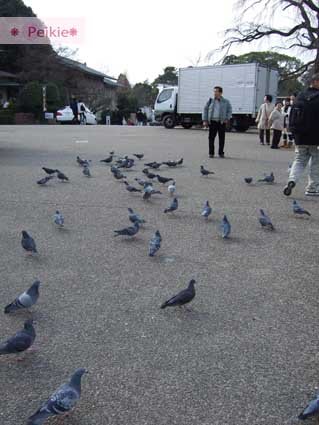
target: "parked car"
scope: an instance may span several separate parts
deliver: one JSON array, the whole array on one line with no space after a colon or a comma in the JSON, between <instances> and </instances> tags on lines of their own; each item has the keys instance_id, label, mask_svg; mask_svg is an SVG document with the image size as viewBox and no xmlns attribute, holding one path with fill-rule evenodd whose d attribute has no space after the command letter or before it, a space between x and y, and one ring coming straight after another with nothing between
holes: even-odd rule
<instances>
[{"instance_id":1,"label":"parked car","mask_svg":"<svg viewBox=\"0 0 319 425\"><path fill-rule=\"evenodd\" d=\"M72 123L74 118L73 110L69 107L71 106L66 106L63 108L59 109L56 113L56 118L57 122L61 122L62 124L67 123ZM97 124L97 120L95 114L92 112L84 105L85 107L83 124L89 124L93 125Z\"/></svg>"}]
</instances>

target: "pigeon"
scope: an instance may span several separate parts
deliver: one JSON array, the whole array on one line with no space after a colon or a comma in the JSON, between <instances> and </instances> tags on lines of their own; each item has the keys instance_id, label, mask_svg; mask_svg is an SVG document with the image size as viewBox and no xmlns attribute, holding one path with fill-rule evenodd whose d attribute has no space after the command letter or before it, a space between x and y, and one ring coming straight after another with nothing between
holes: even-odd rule
<instances>
[{"instance_id":1,"label":"pigeon","mask_svg":"<svg viewBox=\"0 0 319 425\"><path fill-rule=\"evenodd\" d=\"M4 342L0 344L0 355L15 354L25 351L31 347L36 337L36 334L33 325L33 320L29 318L24 324L24 328L16 333L16 334Z\"/></svg>"},{"instance_id":2,"label":"pigeon","mask_svg":"<svg viewBox=\"0 0 319 425\"><path fill-rule=\"evenodd\" d=\"M105 163L108 164L106 163L111 163L113 159L113 155L110 155L109 157L99 161Z\"/></svg>"},{"instance_id":3,"label":"pigeon","mask_svg":"<svg viewBox=\"0 0 319 425\"><path fill-rule=\"evenodd\" d=\"M260 224L267 229L272 230L274 230L274 227L270 219L265 213L262 208L261 210L260 208L260 213L261 215L259 219Z\"/></svg>"},{"instance_id":4,"label":"pigeon","mask_svg":"<svg viewBox=\"0 0 319 425\"><path fill-rule=\"evenodd\" d=\"M61 228L62 227L64 226L64 218L62 214L57 210L54 215L54 223Z\"/></svg>"},{"instance_id":5,"label":"pigeon","mask_svg":"<svg viewBox=\"0 0 319 425\"><path fill-rule=\"evenodd\" d=\"M153 194L161 194L163 193L157 190L154 190L153 186L151 185L145 185L144 188L143 193L144 191L143 198L145 200L150 199Z\"/></svg>"},{"instance_id":6,"label":"pigeon","mask_svg":"<svg viewBox=\"0 0 319 425\"><path fill-rule=\"evenodd\" d=\"M47 176L37 181L37 184L40 185L44 185L52 179L54 178L54 175L50 175L48 176Z\"/></svg>"},{"instance_id":7,"label":"pigeon","mask_svg":"<svg viewBox=\"0 0 319 425\"><path fill-rule=\"evenodd\" d=\"M110 170L113 174L120 173L120 171L117 166L113 164L110 169Z\"/></svg>"},{"instance_id":8,"label":"pigeon","mask_svg":"<svg viewBox=\"0 0 319 425\"><path fill-rule=\"evenodd\" d=\"M149 256L153 257L158 250L160 249L162 238L160 232L157 230L151 239L149 243Z\"/></svg>"},{"instance_id":9,"label":"pigeon","mask_svg":"<svg viewBox=\"0 0 319 425\"><path fill-rule=\"evenodd\" d=\"M171 161L171 160L161 163L170 167L175 167L177 166L177 162L176 161Z\"/></svg>"},{"instance_id":10,"label":"pigeon","mask_svg":"<svg viewBox=\"0 0 319 425\"><path fill-rule=\"evenodd\" d=\"M231 226L228 220L226 215L224 215L223 219L221 224L222 238L228 238L231 232Z\"/></svg>"},{"instance_id":11,"label":"pigeon","mask_svg":"<svg viewBox=\"0 0 319 425\"><path fill-rule=\"evenodd\" d=\"M192 301L195 296L195 289L194 285L196 282L193 278L189 283L188 287L177 294L161 305L161 309L172 306L182 306Z\"/></svg>"},{"instance_id":12,"label":"pigeon","mask_svg":"<svg viewBox=\"0 0 319 425\"><path fill-rule=\"evenodd\" d=\"M270 175L267 176L266 174L265 177L263 179L259 179L258 182L261 182L272 183L276 180L275 179L273 172L271 172Z\"/></svg>"},{"instance_id":13,"label":"pigeon","mask_svg":"<svg viewBox=\"0 0 319 425\"><path fill-rule=\"evenodd\" d=\"M118 168L131 168L134 164L134 160L132 159L127 158L129 157L125 157L125 159L120 161L119 163L118 161Z\"/></svg>"},{"instance_id":14,"label":"pigeon","mask_svg":"<svg viewBox=\"0 0 319 425\"><path fill-rule=\"evenodd\" d=\"M163 177L159 175L157 175L157 178L160 183L165 184L169 182L169 181L173 181L173 178L169 178Z\"/></svg>"},{"instance_id":15,"label":"pigeon","mask_svg":"<svg viewBox=\"0 0 319 425\"><path fill-rule=\"evenodd\" d=\"M147 222L138 214L136 212L135 214L132 208L128 208L129 214L129 220L133 223L135 223L142 224Z\"/></svg>"},{"instance_id":16,"label":"pigeon","mask_svg":"<svg viewBox=\"0 0 319 425\"><path fill-rule=\"evenodd\" d=\"M78 155L76 159L78 163L78 164L83 167L84 166L89 166L89 162L91 162L90 160L82 159L81 159Z\"/></svg>"},{"instance_id":17,"label":"pigeon","mask_svg":"<svg viewBox=\"0 0 319 425\"><path fill-rule=\"evenodd\" d=\"M208 176L210 174L215 174L214 172L206 170L202 164L200 167L200 171L203 176Z\"/></svg>"},{"instance_id":18,"label":"pigeon","mask_svg":"<svg viewBox=\"0 0 319 425\"><path fill-rule=\"evenodd\" d=\"M299 205L295 199L293 202L293 210L294 214L299 215L306 215L311 216L311 214L306 210Z\"/></svg>"},{"instance_id":19,"label":"pigeon","mask_svg":"<svg viewBox=\"0 0 319 425\"><path fill-rule=\"evenodd\" d=\"M58 415L62 415L69 412L75 407L81 396L81 379L84 374L87 373L87 369L81 368L75 371L71 378L69 382L64 384L60 386L40 408L30 417L28 419L27 425L42 425L44 421L48 418L52 416Z\"/></svg>"},{"instance_id":20,"label":"pigeon","mask_svg":"<svg viewBox=\"0 0 319 425\"><path fill-rule=\"evenodd\" d=\"M120 230L116 230L113 232L117 233L114 235L115 237L120 235L125 236L133 236L137 234L139 230L140 227L138 222L135 222L132 226L125 228L124 228Z\"/></svg>"},{"instance_id":21,"label":"pigeon","mask_svg":"<svg viewBox=\"0 0 319 425\"><path fill-rule=\"evenodd\" d=\"M144 165L153 169L157 169L163 164L161 163L157 163L155 160L154 162L146 163Z\"/></svg>"},{"instance_id":22,"label":"pigeon","mask_svg":"<svg viewBox=\"0 0 319 425\"><path fill-rule=\"evenodd\" d=\"M171 196L175 194L176 190L176 184L174 180L172 183L168 185L168 192L169 192Z\"/></svg>"},{"instance_id":23,"label":"pigeon","mask_svg":"<svg viewBox=\"0 0 319 425\"><path fill-rule=\"evenodd\" d=\"M303 411L299 414L298 419L303 420L307 419L313 416L315 416L319 414L319 394L317 394L316 398L310 401Z\"/></svg>"},{"instance_id":24,"label":"pigeon","mask_svg":"<svg viewBox=\"0 0 319 425\"><path fill-rule=\"evenodd\" d=\"M57 171L57 178L62 181L69 181L69 179L65 174L58 170Z\"/></svg>"},{"instance_id":25,"label":"pigeon","mask_svg":"<svg viewBox=\"0 0 319 425\"><path fill-rule=\"evenodd\" d=\"M134 156L140 160L144 157L144 154L133 154Z\"/></svg>"},{"instance_id":26,"label":"pigeon","mask_svg":"<svg viewBox=\"0 0 319 425\"><path fill-rule=\"evenodd\" d=\"M165 212L163 213L172 212L173 212L177 210L178 208L178 199L175 197L171 203L171 205L163 211Z\"/></svg>"},{"instance_id":27,"label":"pigeon","mask_svg":"<svg viewBox=\"0 0 319 425\"><path fill-rule=\"evenodd\" d=\"M183 163L183 158L181 158L181 159L177 161L177 163L178 165L182 165Z\"/></svg>"},{"instance_id":28,"label":"pigeon","mask_svg":"<svg viewBox=\"0 0 319 425\"><path fill-rule=\"evenodd\" d=\"M209 204L209 203L208 199L205 203L205 204L202 211L201 215L207 219L208 219L208 218L212 211L212 209Z\"/></svg>"},{"instance_id":29,"label":"pigeon","mask_svg":"<svg viewBox=\"0 0 319 425\"><path fill-rule=\"evenodd\" d=\"M39 297L39 291L40 281L36 280L28 290L24 292L20 295L11 303L5 307L4 312L6 314L22 309L29 308L34 305L37 301Z\"/></svg>"},{"instance_id":30,"label":"pigeon","mask_svg":"<svg viewBox=\"0 0 319 425\"><path fill-rule=\"evenodd\" d=\"M153 179L156 177L157 177L157 175L149 172L149 171L146 167L145 170L144 168L142 172L148 177L148 178Z\"/></svg>"},{"instance_id":31,"label":"pigeon","mask_svg":"<svg viewBox=\"0 0 319 425\"><path fill-rule=\"evenodd\" d=\"M83 167L82 174L83 172L84 176L89 177L91 177L91 175L89 167L86 165Z\"/></svg>"},{"instance_id":32,"label":"pigeon","mask_svg":"<svg viewBox=\"0 0 319 425\"><path fill-rule=\"evenodd\" d=\"M136 188L128 183L127 181L124 181L124 183L126 186L126 190L132 193L133 192L140 192L141 194L142 190L137 188Z\"/></svg>"},{"instance_id":33,"label":"pigeon","mask_svg":"<svg viewBox=\"0 0 319 425\"><path fill-rule=\"evenodd\" d=\"M118 170L118 171L113 173L114 178L118 180L125 179L126 179L126 176L124 175Z\"/></svg>"},{"instance_id":34,"label":"pigeon","mask_svg":"<svg viewBox=\"0 0 319 425\"><path fill-rule=\"evenodd\" d=\"M24 230L22 232L22 237L21 244L24 250L25 249L28 253L32 254L33 253L37 253L37 250L35 242L33 238Z\"/></svg>"},{"instance_id":35,"label":"pigeon","mask_svg":"<svg viewBox=\"0 0 319 425\"><path fill-rule=\"evenodd\" d=\"M152 185L152 182L150 181L148 181L138 178L133 179L138 182L137 183L143 187L145 187L145 185Z\"/></svg>"},{"instance_id":36,"label":"pigeon","mask_svg":"<svg viewBox=\"0 0 319 425\"><path fill-rule=\"evenodd\" d=\"M51 175L56 173L58 171L55 169L51 169L46 167L42 167L42 169L46 174Z\"/></svg>"},{"instance_id":37,"label":"pigeon","mask_svg":"<svg viewBox=\"0 0 319 425\"><path fill-rule=\"evenodd\" d=\"M245 176L244 181L248 184L252 183L253 179L252 177L246 177Z\"/></svg>"}]
</instances>

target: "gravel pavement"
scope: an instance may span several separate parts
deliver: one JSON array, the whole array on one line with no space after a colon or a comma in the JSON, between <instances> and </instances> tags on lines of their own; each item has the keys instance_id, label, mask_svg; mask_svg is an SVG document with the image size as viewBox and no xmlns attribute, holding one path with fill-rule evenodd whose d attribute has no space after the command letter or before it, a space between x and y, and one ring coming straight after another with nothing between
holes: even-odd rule
<instances>
[{"instance_id":1,"label":"gravel pavement","mask_svg":"<svg viewBox=\"0 0 319 425\"><path fill-rule=\"evenodd\" d=\"M282 194L293 152L282 149L278 151L258 145L256 133L226 135L225 159L209 159L207 153L207 132L201 130L165 129L158 127L0 126L0 204L1 274L0 297L3 307L38 278L42 283L38 304L32 308L37 336L34 353L26 353L23 363L4 356L0 357L0 425L23 425L45 399L79 367L86 367L90 373L83 378L82 399L72 414L62 422L67 425L283 425L296 423L296 416L318 389L318 277L319 199L304 197L305 178L294 190L294 197L313 214L309 219L298 219L292 215L292 200ZM125 172L130 182L141 176L144 162L184 158L184 165L175 169L162 166L159 174L175 178L180 209L172 215L162 213L171 201L166 190L145 203L139 194L128 194L123 184L112 177L108 166L98 162L112 150L120 154L145 153L145 161L136 160L137 166ZM197 294L191 305L192 311L159 310L160 304L186 286L191 278L195 278ZM132 207L148 221L133 240L113 236L113 230L129 225L127 207ZM21 327L29 312L1 316L0 340L6 339ZM35 181L44 176L41 166L61 169L70 179L69 183L49 182L46 187L39 187ZM22 252L20 231L26 229L36 239L39 255L30 259ZM148 257L148 241L158 228L163 236L162 246L154 258ZM243 183L243 176L261 177L272 170L277 178L273 185ZM272 232L261 229L258 220L258 208L263 208L271 218L276 229ZM92 178L85 178L75 160L77 154L92 160ZM218 224L225 213L232 226L231 239L222 240ZM58 208L65 216L65 230L53 226L53 214ZM207 198L214 211L207 223L199 214ZM216 173L203 178L198 171L201 164ZM58 424L57 418L47 424Z\"/></svg>"}]
</instances>

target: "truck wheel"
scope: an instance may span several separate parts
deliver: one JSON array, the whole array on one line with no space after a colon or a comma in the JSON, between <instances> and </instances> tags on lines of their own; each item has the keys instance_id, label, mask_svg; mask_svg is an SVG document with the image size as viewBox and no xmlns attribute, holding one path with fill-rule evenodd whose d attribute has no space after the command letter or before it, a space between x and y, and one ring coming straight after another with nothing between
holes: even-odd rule
<instances>
[{"instance_id":1,"label":"truck wheel","mask_svg":"<svg viewBox=\"0 0 319 425\"><path fill-rule=\"evenodd\" d=\"M190 129L192 127L192 123L182 123L182 127L185 129Z\"/></svg>"},{"instance_id":2,"label":"truck wheel","mask_svg":"<svg viewBox=\"0 0 319 425\"><path fill-rule=\"evenodd\" d=\"M172 115L168 115L163 119L163 123L165 127L165 128L170 129L174 128L175 124L175 121L173 116Z\"/></svg>"}]
</instances>

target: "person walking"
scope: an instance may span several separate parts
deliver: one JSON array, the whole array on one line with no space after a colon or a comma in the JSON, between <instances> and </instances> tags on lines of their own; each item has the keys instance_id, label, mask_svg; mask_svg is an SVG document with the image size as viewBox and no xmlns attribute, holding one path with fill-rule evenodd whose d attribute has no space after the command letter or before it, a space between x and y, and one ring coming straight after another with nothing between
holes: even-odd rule
<instances>
[{"instance_id":1,"label":"person walking","mask_svg":"<svg viewBox=\"0 0 319 425\"><path fill-rule=\"evenodd\" d=\"M270 147L270 148L275 149L279 149L279 144L284 126L285 116L282 112L282 103L278 101L275 105L275 109L271 112L269 119L269 123L270 127L273 131L272 143Z\"/></svg>"},{"instance_id":2,"label":"person walking","mask_svg":"<svg viewBox=\"0 0 319 425\"><path fill-rule=\"evenodd\" d=\"M137 124L139 126L143 126L144 122L144 115L141 109L139 109L136 114Z\"/></svg>"},{"instance_id":3,"label":"person walking","mask_svg":"<svg viewBox=\"0 0 319 425\"><path fill-rule=\"evenodd\" d=\"M273 99L271 95L267 94L264 98L264 102L260 107L257 115L256 122L257 123L258 123L257 127L259 131L259 136L260 144L264 146L264 138L266 132L266 141L267 145L270 145L270 131L269 118L271 113L274 109L274 104L273 106L272 101Z\"/></svg>"},{"instance_id":4,"label":"person walking","mask_svg":"<svg viewBox=\"0 0 319 425\"><path fill-rule=\"evenodd\" d=\"M85 111L86 111L84 103L83 104L82 100L79 100L78 103L78 112L80 119L80 124L85 124Z\"/></svg>"},{"instance_id":5,"label":"person walking","mask_svg":"<svg viewBox=\"0 0 319 425\"><path fill-rule=\"evenodd\" d=\"M218 132L219 144L219 149L218 153L220 158L224 158L225 133L227 124L230 120L232 116L232 107L229 101L222 96L223 90L221 86L214 86L214 97L209 99L204 108L202 116L203 123L204 127L209 126L209 157L213 158L215 153L214 144L215 139Z\"/></svg>"},{"instance_id":6,"label":"person walking","mask_svg":"<svg viewBox=\"0 0 319 425\"><path fill-rule=\"evenodd\" d=\"M319 144L319 73L315 73L312 77L310 87L306 90L298 95L290 112L289 127L295 138L295 158L291 168L287 184L284 189L283 193L287 196L291 194L293 189L301 176L309 162L308 182L305 193L306 196L319 196L319 152L318 148Z\"/></svg>"},{"instance_id":7,"label":"person walking","mask_svg":"<svg viewBox=\"0 0 319 425\"><path fill-rule=\"evenodd\" d=\"M296 97L295 93L288 98L284 101L284 106L283 111L285 115L284 129L283 132L283 146L281 147L287 148L291 148L293 145L294 138L292 133L289 129L289 117L292 106Z\"/></svg>"},{"instance_id":8,"label":"person walking","mask_svg":"<svg viewBox=\"0 0 319 425\"><path fill-rule=\"evenodd\" d=\"M72 120L72 122L77 124L78 122L78 103L75 97L73 96L72 96L70 104L70 109L71 107L74 116Z\"/></svg>"}]
</instances>

